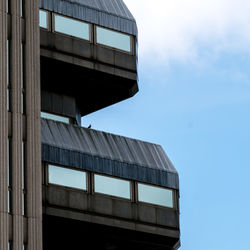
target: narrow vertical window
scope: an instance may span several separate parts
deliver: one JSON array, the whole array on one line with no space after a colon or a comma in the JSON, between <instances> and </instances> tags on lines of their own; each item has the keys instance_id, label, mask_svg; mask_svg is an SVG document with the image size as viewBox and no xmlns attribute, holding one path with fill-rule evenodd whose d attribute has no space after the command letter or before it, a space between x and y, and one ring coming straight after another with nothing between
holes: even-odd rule
<instances>
[{"instance_id":1,"label":"narrow vertical window","mask_svg":"<svg viewBox=\"0 0 250 250\"><path fill-rule=\"evenodd\" d=\"M23 43L21 43L21 86L23 90L24 86L24 81L23 66L23 62L24 48Z\"/></svg>"},{"instance_id":2,"label":"narrow vertical window","mask_svg":"<svg viewBox=\"0 0 250 250\"><path fill-rule=\"evenodd\" d=\"M22 42L21 47L21 85L22 89L21 104L21 110L22 114L24 114L26 110L25 93L25 87L24 70L24 45Z\"/></svg>"},{"instance_id":3,"label":"narrow vertical window","mask_svg":"<svg viewBox=\"0 0 250 250\"><path fill-rule=\"evenodd\" d=\"M39 10L39 24L41 28L48 29L48 12L43 10Z\"/></svg>"},{"instance_id":4,"label":"narrow vertical window","mask_svg":"<svg viewBox=\"0 0 250 250\"><path fill-rule=\"evenodd\" d=\"M23 13L23 0L20 0L20 16L23 17L24 16Z\"/></svg>"},{"instance_id":5,"label":"narrow vertical window","mask_svg":"<svg viewBox=\"0 0 250 250\"><path fill-rule=\"evenodd\" d=\"M7 162L8 166L8 213L12 212L11 211L11 187L12 183L11 172L11 140L12 139L8 138L8 144L7 148L8 152L7 153L8 157L6 158L8 158Z\"/></svg>"},{"instance_id":6,"label":"narrow vertical window","mask_svg":"<svg viewBox=\"0 0 250 250\"><path fill-rule=\"evenodd\" d=\"M10 138L8 138L8 143L7 150L8 152L7 151L7 156L8 172L8 185L10 188L11 184L11 143Z\"/></svg>"},{"instance_id":7,"label":"narrow vertical window","mask_svg":"<svg viewBox=\"0 0 250 250\"><path fill-rule=\"evenodd\" d=\"M25 157L26 153L26 145L24 141L22 143L22 189L24 190L26 186L25 179L25 173L26 171L25 172L26 167L25 164L26 166L26 161Z\"/></svg>"},{"instance_id":8,"label":"narrow vertical window","mask_svg":"<svg viewBox=\"0 0 250 250\"><path fill-rule=\"evenodd\" d=\"M22 215L25 216L26 214L26 196L25 192L23 192L22 197Z\"/></svg>"},{"instance_id":9,"label":"narrow vertical window","mask_svg":"<svg viewBox=\"0 0 250 250\"><path fill-rule=\"evenodd\" d=\"M11 213L11 191L9 188L8 193L8 213Z\"/></svg>"},{"instance_id":10,"label":"narrow vertical window","mask_svg":"<svg viewBox=\"0 0 250 250\"><path fill-rule=\"evenodd\" d=\"M26 180L25 176L26 172L26 145L24 141L22 143L22 192L23 190L22 195L22 213L24 217L26 214Z\"/></svg>"},{"instance_id":11,"label":"narrow vertical window","mask_svg":"<svg viewBox=\"0 0 250 250\"><path fill-rule=\"evenodd\" d=\"M10 100L11 102L10 95L10 55L9 51L10 53L9 46L10 48L9 41L10 40L7 40L6 45L6 67L7 83L7 110L10 111Z\"/></svg>"},{"instance_id":12,"label":"narrow vertical window","mask_svg":"<svg viewBox=\"0 0 250 250\"><path fill-rule=\"evenodd\" d=\"M6 0L6 12L9 13L9 0Z\"/></svg>"}]
</instances>

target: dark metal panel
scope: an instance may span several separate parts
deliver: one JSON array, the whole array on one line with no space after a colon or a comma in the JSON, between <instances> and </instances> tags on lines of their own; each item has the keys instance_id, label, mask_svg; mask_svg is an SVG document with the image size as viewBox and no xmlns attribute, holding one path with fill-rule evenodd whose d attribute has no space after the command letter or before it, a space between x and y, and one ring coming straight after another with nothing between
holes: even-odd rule
<instances>
[{"instance_id":1,"label":"dark metal panel","mask_svg":"<svg viewBox=\"0 0 250 250\"><path fill-rule=\"evenodd\" d=\"M40 7L47 10L65 15L82 20L106 27L137 36L137 28L135 20L130 12L122 0L40 0Z\"/></svg>"},{"instance_id":2,"label":"dark metal panel","mask_svg":"<svg viewBox=\"0 0 250 250\"><path fill-rule=\"evenodd\" d=\"M44 119L42 119L42 160L45 161L92 171L135 180L148 183L167 187L177 189L179 188L178 178L178 174L174 167L163 150L159 145L128 138L112 134L62 123Z\"/></svg>"},{"instance_id":3,"label":"dark metal panel","mask_svg":"<svg viewBox=\"0 0 250 250\"><path fill-rule=\"evenodd\" d=\"M175 189L179 188L178 174L161 170L149 168L145 167L118 161L103 158L99 156L94 156L84 153L74 151L44 144L42 144L42 161L53 163L76 168L114 176L133 180L147 183L155 185L158 185Z\"/></svg>"}]
</instances>

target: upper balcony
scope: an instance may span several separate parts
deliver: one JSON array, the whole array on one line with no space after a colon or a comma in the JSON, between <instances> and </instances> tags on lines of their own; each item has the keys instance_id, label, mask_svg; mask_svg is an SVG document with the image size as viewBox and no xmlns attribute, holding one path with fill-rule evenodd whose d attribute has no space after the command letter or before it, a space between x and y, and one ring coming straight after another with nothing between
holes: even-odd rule
<instances>
[{"instance_id":1,"label":"upper balcony","mask_svg":"<svg viewBox=\"0 0 250 250\"><path fill-rule=\"evenodd\" d=\"M64 1L60 0L40 0L40 25L41 63L41 82L42 90L60 94L66 94L75 98L79 109L82 116L131 97L138 92L137 75L137 28L135 20L122 0L113 1L109 0L100 0L96 1L78 0L75 1L69 0Z\"/></svg>"}]
</instances>

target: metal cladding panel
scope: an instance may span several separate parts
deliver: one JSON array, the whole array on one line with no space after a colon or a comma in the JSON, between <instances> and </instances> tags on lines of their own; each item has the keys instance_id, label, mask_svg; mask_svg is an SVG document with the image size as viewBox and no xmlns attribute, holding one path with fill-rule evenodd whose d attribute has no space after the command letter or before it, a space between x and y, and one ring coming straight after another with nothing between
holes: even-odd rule
<instances>
[{"instance_id":1,"label":"metal cladding panel","mask_svg":"<svg viewBox=\"0 0 250 250\"><path fill-rule=\"evenodd\" d=\"M41 8L68 16L99 25L112 29L131 34L137 36L137 29L136 22L134 18L122 0L40 0L40 8Z\"/></svg>"},{"instance_id":2,"label":"metal cladding panel","mask_svg":"<svg viewBox=\"0 0 250 250\"><path fill-rule=\"evenodd\" d=\"M178 174L173 165L160 145L150 143L121 136L103 132L67 124L46 119L42 119L42 160L48 162L88 170L95 172L101 173L148 183L171 188L179 189Z\"/></svg>"}]
</instances>

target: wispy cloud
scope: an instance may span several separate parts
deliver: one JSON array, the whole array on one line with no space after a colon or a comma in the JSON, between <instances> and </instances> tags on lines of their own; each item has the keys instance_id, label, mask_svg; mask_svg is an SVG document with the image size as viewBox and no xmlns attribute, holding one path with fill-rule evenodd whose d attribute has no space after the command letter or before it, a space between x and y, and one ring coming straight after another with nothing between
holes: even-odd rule
<instances>
[{"instance_id":1,"label":"wispy cloud","mask_svg":"<svg viewBox=\"0 0 250 250\"><path fill-rule=\"evenodd\" d=\"M193 62L202 61L204 57L212 59L219 55L222 52L244 50L250 52L250 0L153 0L124 0L135 17L139 28L139 46L141 55L145 56L154 54L154 57L166 61Z\"/></svg>"}]
</instances>

